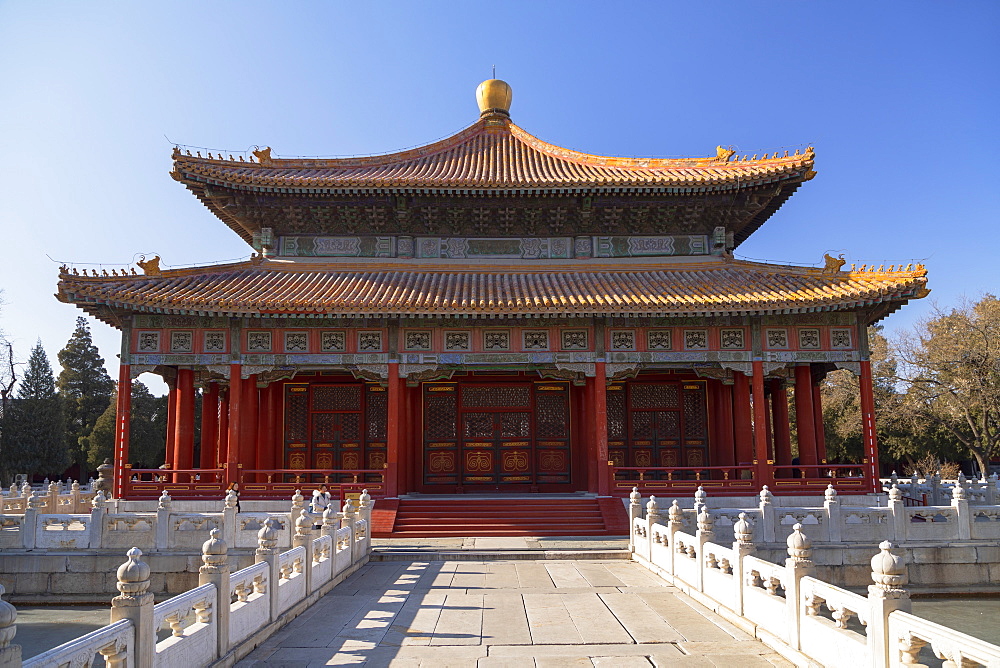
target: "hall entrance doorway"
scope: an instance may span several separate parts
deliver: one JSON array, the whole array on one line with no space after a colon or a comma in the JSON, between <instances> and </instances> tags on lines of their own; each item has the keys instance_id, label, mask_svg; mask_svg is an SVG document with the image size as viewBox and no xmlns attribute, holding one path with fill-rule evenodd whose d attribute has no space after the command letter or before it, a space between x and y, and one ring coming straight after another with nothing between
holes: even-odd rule
<instances>
[{"instance_id":1,"label":"hall entrance doorway","mask_svg":"<svg viewBox=\"0 0 1000 668\"><path fill-rule=\"evenodd\" d=\"M452 492L463 491L542 491L557 487L568 489L572 479L570 392L569 383L558 381L486 381L470 380L450 383L425 383L422 390L424 431L422 466L422 487L424 491Z\"/></svg>"}]
</instances>

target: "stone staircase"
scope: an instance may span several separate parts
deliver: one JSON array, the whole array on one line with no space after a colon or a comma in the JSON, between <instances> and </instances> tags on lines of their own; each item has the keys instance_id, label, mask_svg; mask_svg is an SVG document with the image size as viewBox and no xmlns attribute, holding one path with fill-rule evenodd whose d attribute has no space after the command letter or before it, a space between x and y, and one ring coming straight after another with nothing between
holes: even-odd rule
<instances>
[{"instance_id":1,"label":"stone staircase","mask_svg":"<svg viewBox=\"0 0 1000 668\"><path fill-rule=\"evenodd\" d=\"M482 537L533 536L622 536L628 533L627 514L619 498L574 497L547 498L543 496L472 498L464 495L448 498L400 498L397 503L376 502L373 514L373 538Z\"/></svg>"}]
</instances>

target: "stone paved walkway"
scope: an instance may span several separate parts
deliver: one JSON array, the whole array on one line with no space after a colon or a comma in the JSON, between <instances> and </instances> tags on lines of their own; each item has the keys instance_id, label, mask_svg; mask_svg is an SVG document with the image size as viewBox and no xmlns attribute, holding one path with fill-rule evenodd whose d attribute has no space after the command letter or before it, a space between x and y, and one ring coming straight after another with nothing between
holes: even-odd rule
<instances>
[{"instance_id":1,"label":"stone paved walkway","mask_svg":"<svg viewBox=\"0 0 1000 668\"><path fill-rule=\"evenodd\" d=\"M632 561L478 561L370 562L236 665L241 667L351 665L406 667L549 668L568 666L624 667L641 666L792 666L777 654Z\"/></svg>"}]
</instances>

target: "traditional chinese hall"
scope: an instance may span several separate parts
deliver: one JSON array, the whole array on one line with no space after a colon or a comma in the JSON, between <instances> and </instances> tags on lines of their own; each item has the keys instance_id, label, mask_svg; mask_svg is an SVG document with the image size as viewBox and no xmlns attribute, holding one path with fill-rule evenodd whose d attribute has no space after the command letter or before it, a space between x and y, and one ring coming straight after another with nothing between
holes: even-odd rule
<instances>
[{"instance_id":1,"label":"traditional chinese hall","mask_svg":"<svg viewBox=\"0 0 1000 668\"><path fill-rule=\"evenodd\" d=\"M814 493L832 484L842 493L875 491L878 471L867 327L927 291L923 266L849 266L828 254L818 268L738 260L732 253L815 174L812 147L748 156L720 146L690 159L646 159L597 156L557 147L531 135L511 120L511 87L494 78L475 91L481 115L470 126L443 140L394 154L336 159L284 157L268 148L237 156L174 149L172 177L254 249L246 262L173 269L159 266L182 258L150 258L131 271L93 273L62 267L57 296L122 331L120 388L147 371L161 375L170 387L166 469L140 470L129 464L129 391L119 391L114 493L124 499L220 497L230 483L239 483L243 499L282 498L325 482L341 494L365 488L385 500L407 495L625 495L636 485L646 494L688 496L700 485L711 494ZM866 456L858 463L826 461L819 382L834 369L846 369L859 376ZM197 401L201 401L200 438L194 438Z\"/></svg>"}]
</instances>

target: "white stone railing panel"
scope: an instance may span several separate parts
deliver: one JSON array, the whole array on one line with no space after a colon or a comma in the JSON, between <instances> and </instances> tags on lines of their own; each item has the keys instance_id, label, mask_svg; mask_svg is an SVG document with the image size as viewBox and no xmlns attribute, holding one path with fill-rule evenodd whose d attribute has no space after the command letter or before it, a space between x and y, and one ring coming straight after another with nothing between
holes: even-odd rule
<instances>
[{"instance_id":1,"label":"white stone railing panel","mask_svg":"<svg viewBox=\"0 0 1000 668\"><path fill-rule=\"evenodd\" d=\"M269 581L269 565L265 562L261 562L235 572L230 575L230 598L237 598L230 606L229 631L230 644L238 644L268 623L270 615L268 589L271 585Z\"/></svg>"},{"instance_id":2,"label":"white stone railing panel","mask_svg":"<svg viewBox=\"0 0 1000 668\"><path fill-rule=\"evenodd\" d=\"M274 519L278 524L276 537L278 541L277 548L282 549L291 548L291 532L288 513L253 512L236 514L235 548L256 548L258 539L257 534L267 519Z\"/></svg>"},{"instance_id":3,"label":"white stone railing panel","mask_svg":"<svg viewBox=\"0 0 1000 668\"><path fill-rule=\"evenodd\" d=\"M168 542L168 547L172 549L200 549L206 535L214 528L222 528L223 518L221 514L199 513L170 513L169 517Z\"/></svg>"},{"instance_id":4,"label":"white stone railing panel","mask_svg":"<svg viewBox=\"0 0 1000 668\"><path fill-rule=\"evenodd\" d=\"M349 568L352 562L351 539L351 531L346 526L336 530L334 537L334 564L333 566L334 574L338 574Z\"/></svg>"},{"instance_id":5,"label":"white stone railing panel","mask_svg":"<svg viewBox=\"0 0 1000 668\"><path fill-rule=\"evenodd\" d=\"M827 520L825 508L821 507L816 508L794 507L782 508L775 508L775 542L784 542L792 532L795 524L802 524L804 532L814 540L824 541L829 539L830 532Z\"/></svg>"},{"instance_id":6,"label":"white stone railing panel","mask_svg":"<svg viewBox=\"0 0 1000 668\"><path fill-rule=\"evenodd\" d=\"M217 644L216 617L214 607L217 596L215 584L206 584L155 605L153 611L153 627L156 632L168 624L172 634L155 645L154 666L168 667L209 665L216 657Z\"/></svg>"},{"instance_id":7,"label":"white stone railing panel","mask_svg":"<svg viewBox=\"0 0 1000 668\"><path fill-rule=\"evenodd\" d=\"M890 516L888 508L853 507L841 507L840 512L840 522L841 540L845 542L863 542L876 544L885 539L889 532ZM808 527L803 526L803 531L812 538L812 534L808 531Z\"/></svg>"},{"instance_id":8,"label":"white stone railing panel","mask_svg":"<svg viewBox=\"0 0 1000 668\"><path fill-rule=\"evenodd\" d=\"M971 539L976 540L995 540L1000 539L1000 507L996 506L991 506L987 507L976 507L970 510L971 518Z\"/></svg>"},{"instance_id":9,"label":"white stone railing panel","mask_svg":"<svg viewBox=\"0 0 1000 668\"><path fill-rule=\"evenodd\" d=\"M355 553L363 554L368 552L370 548L370 538L368 530L368 525L367 521L363 519L355 520L354 526L356 546L355 547Z\"/></svg>"},{"instance_id":10,"label":"white stone railing panel","mask_svg":"<svg viewBox=\"0 0 1000 668\"><path fill-rule=\"evenodd\" d=\"M782 567L752 556L746 556L743 560L743 567L741 575L743 579L743 598L744 616L781 639L787 636L786 621L786 602L784 597L778 595L778 589L783 587L783 582L787 571Z\"/></svg>"},{"instance_id":11,"label":"white stone railing panel","mask_svg":"<svg viewBox=\"0 0 1000 668\"><path fill-rule=\"evenodd\" d=\"M283 612L306 596L306 580L304 571L305 567L306 547L300 546L283 553L279 556L279 565L280 579L278 585L278 606L277 615Z\"/></svg>"},{"instance_id":12,"label":"white stone railing panel","mask_svg":"<svg viewBox=\"0 0 1000 668\"><path fill-rule=\"evenodd\" d=\"M801 599L800 638L800 647L808 656L830 658L825 665L857 668L868 663L868 640L865 634L849 628L852 618L862 625L868 625L871 605L867 598L834 586L807 575L800 580Z\"/></svg>"},{"instance_id":13,"label":"white stone railing panel","mask_svg":"<svg viewBox=\"0 0 1000 668\"><path fill-rule=\"evenodd\" d=\"M703 592L711 598L717 601L731 610L736 609L736 583L734 579L733 570L736 559L733 549L711 542L706 542L703 546L703 555L702 562L704 566L703 581Z\"/></svg>"},{"instance_id":14,"label":"white stone railing panel","mask_svg":"<svg viewBox=\"0 0 1000 668\"><path fill-rule=\"evenodd\" d=\"M698 553L698 540L695 536L681 531L673 532L672 541L670 547L673 553L674 575L685 582L697 587L700 567L700 561Z\"/></svg>"},{"instance_id":15,"label":"white stone railing panel","mask_svg":"<svg viewBox=\"0 0 1000 668\"><path fill-rule=\"evenodd\" d=\"M91 666L98 655L103 655L107 657L124 654L129 657L134 656L134 626L130 620L120 620L33 657L24 660L22 664L23 668L45 668L69 666L75 668L79 666Z\"/></svg>"},{"instance_id":16,"label":"white stone railing panel","mask_svg":"<svg viewBox=\"0 0 1000 668\"><path fill-rule=\"evenodd\" d=\"M0 549L15 549L23 547L22 530L23 516L14 516L6 515L0 517Z\"/></svg>"},{"instance_id":17,"label":"white stone railing panel","mask_svg":"<svg viewBox=\"0 0 1000 668\"><path fill-rule=\"evenodd\" d=\"M892 611L888 617L888 626L890 653L889 667L915 664L917 654L924 646L929 645L935 656L951 663L947 665L968 667L977 665L995 667L1000 665L1000 647L971 636L902 611Z\"/></svg>"},{"instance_id":18,"label":"white stone railing panel","mask_svg":"<svg viewBox=\"0 0 1000 668\"><path fill-rule=\"evenodd\" d=\"M652 563L668 572L672 572L672 560L669 530L666 526L662 524L654 523L648 527L648 532L645 536L648 547L648 559Z\"/></svg>"},{"instance_id":19,"label":"white stone railing panel","mask_svg":"<svg viewBox=\"0 0 1000 668\"><path fill-rule=\"evenodd\" d=\"M90 543L90 533L91 515L56 514L36 515L34 548L62 549L73 548L88 548Z\"/></svg>"},{"instance_id":20,"label":"white stone railing panel","mask_svg":"<svg viewBox=\"0 0 1000 668\"><path fill-rule=\"evenodd\" d=\"M132 547L137 547L145 551L149 551L155 548L155 540L156 516L148 514L123 513L119 514L109 514L105 516L101 548L126 550Z\"/></svg>"},{"instance_id":21,"label":"white stone railing panel","mask_svg":"<svg viewBox=\"0 0 1000 668\"><path fill-rule=\"evenodd\" d=\"M312 579L313 587L317 588L331 579L333 575L333 567L334 563L333 554L333 540L331 536L327 535L323 535L313 540L313 548Z\"/></svg>"},{"instance_id":22,"label":"white stone railing panel","mask_svg":"<svg viewBox=\"0 0 1000 668\"><path fill-rule=\"evenodd\" d=\"M3 500L3 514L22 514L27 506L27 500L23 497L5 497Z\"/></svg>"},{"instance_id":23,"label":"white stone railing panel","mask_svg":"<svg viewBox=\"0 0 1000 668\"><path fill-rule=\"evenodd\" d=\"M906 534L905 539L899 538L901 540L911 541L932 540L944 541L955 540L959 538L958 525L958 514L954 508L947 506L928 506L926 507L912 507L904 508L904 517Z\"/></svg>"}]
</instances>

